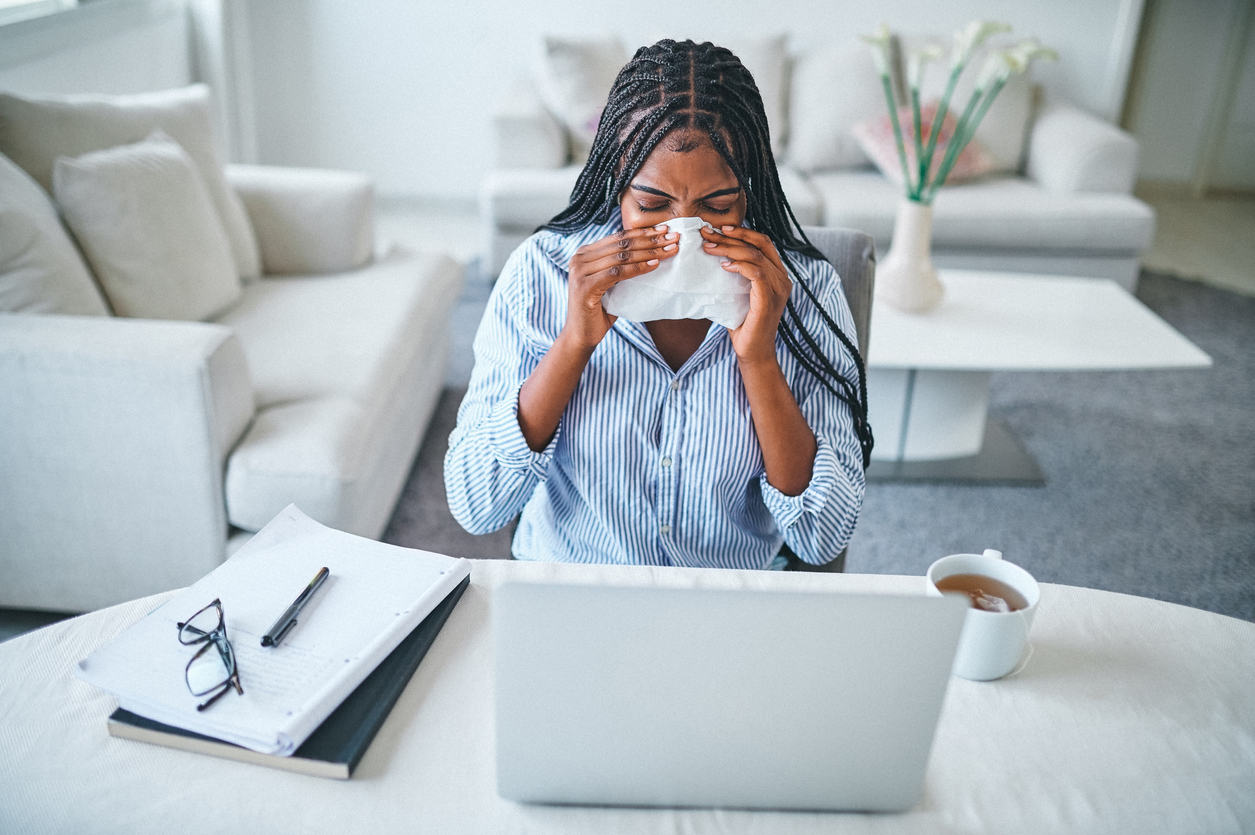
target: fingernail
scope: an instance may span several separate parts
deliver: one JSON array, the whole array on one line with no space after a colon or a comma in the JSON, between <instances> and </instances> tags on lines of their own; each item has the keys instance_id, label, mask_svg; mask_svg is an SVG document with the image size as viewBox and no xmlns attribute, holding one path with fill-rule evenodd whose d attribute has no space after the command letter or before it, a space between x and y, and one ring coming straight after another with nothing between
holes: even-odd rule
<instances>
[{"instance_id":1,"label":"fingernail","mask_svg":"<svg viewBox=\"0 0 1255 835\"><path fill-rule=\"evenodd\" d=\"M730 225L726 225L722 227L722 231L727 232L734 230L735 227Z\"/></svg>"},{"instance_id":2,"label":"fingernail","mask_svg":"<svg viewBox=\"0 0 1255 835\"><path fill-rule=\"evenodd\" d=\"M721 262L721 266L722 266L726 267L731 265L733 263L729 260L725 260Z\"/></svg>"},{"instance_id":3,"label":"fingernail","mask_svg":"<svg viewBox=\"0 0 1255 835\"><path fill-rule=\"evenodd\" d=\"M712 242L706 242L702 245L707 248L712 248L716 246L716 243Z\"/></svg>"},{"instance_id":4,"label":"fingernail","mask_svg":"<svg viewBox=\"0 0 1255 835\"><path fill-rule=\"evenodd\" d=\"M667 251L675 249L677 245L678 244L673 244L675 243L664 246L664 251Z\"/></svg>"},{"instance_id":5,"label":"fingernail","mask_svg":"<svg viewBox=\"0 0 1255 835\"><path fill-rule=\"evenodd\" d=\"M648 261L647 260L647 265L655 265L659 264L659 259L652 259Z\"/></svg>"},{"instance_id":6,"label":"fingernail","mask_svg":"<svg viewBox=\"0 0 1255 835\"><path fill-rule=\"evenodd\" d=\"M669 239L673 240L678 238L680 234L676 232L672 232L666 236Z\"/></svg>"},{"instance_id":7,"label":"fingernail","mask_svg":"<svg viewBox=\"0 0 1255 835\"><path fill-rule=\"evenodd\" d=\"M669 227L663 225L659 225L654 227L656 231L665 232L669 231Z\"/></svg>"}]
</instances>

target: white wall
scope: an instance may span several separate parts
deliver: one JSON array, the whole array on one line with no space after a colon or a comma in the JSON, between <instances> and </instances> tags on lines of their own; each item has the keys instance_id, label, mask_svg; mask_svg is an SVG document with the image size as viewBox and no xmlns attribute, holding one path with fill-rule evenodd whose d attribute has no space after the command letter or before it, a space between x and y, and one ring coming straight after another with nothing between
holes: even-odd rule
<instances>
[{"instance_id":1,"label":"white wall","mask_svg":"<svg viewBox=\"0 0 1255 835\"><path fill-rule=\"evenodd\" d=\"M617 33L632 47L665 36L718 38L734 34L789 32L795 52L854 37L885 20L905 33L950 33L975 16L1007 20L1020 36L1035 35L1060 52L1059 64L1040 67L1035 74L1046 86L1112 121L1120 112L1142 0L1056 0L1041 4L1014 0L885 0L875 4L846 0L778 0L770 4L748 0L624 4L602 0L552 0L542 3L483 0L445 2L404 0L250 0L248 11L259 156L266 163L357 168L375 176L380 193L472 199L488 160L488 119L506 81L525 72L534 45L541 34Z\"/></svg>"},{"instance_id":2,"label":"white wall","mask_svg":"<svg viewBox=\"0 0 1255 835\"><path fill-rule=\"evenodd\" d=\"M46 17L0 26L0 90L28 95L90 92L116 94L140 92L186 85L190 80L188 18L182 3L169 0L99 0L94 3Z\"/></svg>"}]
</instances>

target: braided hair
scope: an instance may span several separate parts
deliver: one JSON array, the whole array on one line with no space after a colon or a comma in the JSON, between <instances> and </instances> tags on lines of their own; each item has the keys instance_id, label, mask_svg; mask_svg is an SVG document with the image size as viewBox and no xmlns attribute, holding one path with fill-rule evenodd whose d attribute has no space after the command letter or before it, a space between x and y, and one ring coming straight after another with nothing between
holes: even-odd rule
<instances>
[{"instance_id":1,"label":"braided hair","mask_svg":"<svg viewBox=\"0 0 1255 835\"><path fill-rule=\"evenodd\" d=\"M746 224L770 238L796 282L853 359L859 375L852 381L843 376L821 350L790 298L777 330L789 353L830 392L849 405L866 469L874 441L868 419L864 360L804 280L789 253L795 252L826 261L825 256L808 240L785 198L769 142L769 131L761 95L750 73L730 50L708 43L666 40L639 49L617 76L601 118L589 158L574 187L568 207L541 228L568 234L590 225L607 222L624 190L657 145L674 130L694 130L704 134L730 167L747 198Z\"/></svg>"}]
</instances>

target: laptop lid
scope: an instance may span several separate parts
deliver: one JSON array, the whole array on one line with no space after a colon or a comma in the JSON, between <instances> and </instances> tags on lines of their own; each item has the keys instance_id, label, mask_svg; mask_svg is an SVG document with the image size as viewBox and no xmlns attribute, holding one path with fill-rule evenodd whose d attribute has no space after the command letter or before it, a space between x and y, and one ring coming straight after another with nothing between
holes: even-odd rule
<instances>
[{"instance_id":1,"label":"laptop lid","mask_svg":"<svg viewBox=\"0 0 1255 835\"><path fill-rule=\"evenodd\" d=\"M961 598L862 594L505 584L494 595L498 792L516 801L584 804L894 811L910 808L921 796L927 762L967 605Z\"/></svg>"}]
</instances>

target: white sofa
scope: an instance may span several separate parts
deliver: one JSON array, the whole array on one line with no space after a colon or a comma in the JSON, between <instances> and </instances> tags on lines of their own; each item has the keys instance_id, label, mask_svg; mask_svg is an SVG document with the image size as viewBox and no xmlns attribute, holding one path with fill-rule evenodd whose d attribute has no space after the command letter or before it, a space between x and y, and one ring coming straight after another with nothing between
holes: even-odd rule
<instances>
[{"instance_id":1,"label":"white sofa","mask_svg":"<svg viewBox=\"0 0 1255 835\"><path fill-rule=\"evenodd\" d=\"M1137 144L1131 135L1035 87L1023 76L1008 84L976 135L1004 158L1007 175L944 188L934 203L933 254L937 265L1112 278L1131 290L1135 286L1141 253L1150 245L1154 229L1154 211L1131 195L1136 172ZM761 41L745 49L759 65L745 61L764 90L782 184L801 224L856 228L872 234L881 252L887 252L901 190L878 172L854 142L849 130L858 120L885 113L884 97L865 48L850 42L804 55L786 55L781 46L773 68ZM480 200L489 249L484 260L494 276L520 241L565 207L581 167L570 160L568 132L552 107L546 107L532 77L515 82L492 115L494 166L482 181ZM934 97L943 80L933 75L930 79ZM780 102L781 116L771 113L772 102Z\"/></svg>"},{"instance_id":2,"label":"white sofa","mask_svg":"<svg viewBox=\"0 0 1255 835\"><path fill-rule=\"evenodd\" d=\"M266 276L244 283L239 301L209 321L172 321L53 313L65 299L16 296L3 268L24 269L23 250L0 233L0 303L10 303L0 315L0 563L0 606L80 612L189 584L219 565L240 542L291 502L322 523L364 536L377 537L387 524L443 384L450 309L461 290L462 266L445 256L381 248L375 252L370 183L365 177L335 172L232 165L225 177L246 207ZM44 230L26 249L60 237L50 196L0 156L0 218Z\"/></svg>"}]
</instances>

